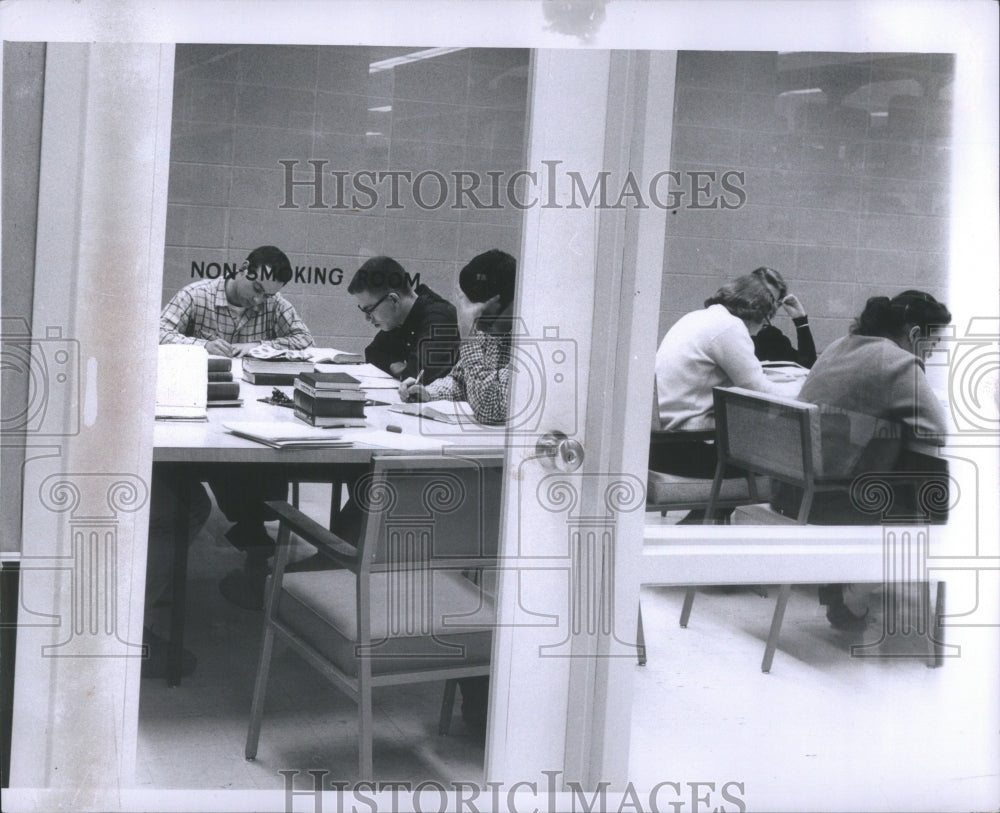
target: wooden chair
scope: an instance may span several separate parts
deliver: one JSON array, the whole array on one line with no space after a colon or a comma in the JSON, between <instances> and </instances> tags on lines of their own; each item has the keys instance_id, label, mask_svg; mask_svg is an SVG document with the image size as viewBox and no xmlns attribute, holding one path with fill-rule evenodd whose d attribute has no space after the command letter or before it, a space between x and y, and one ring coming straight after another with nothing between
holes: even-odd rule
<instances>
[{"instance_id":1,"label":"wooden chair","mask_svg":"<svg viewBox=\"0 0 1000 813\"><path fill-rule=\"evenodd\" d=\"M495 570L502 494L502 454L470 453L464 456L379 454L355 491L355 498L364 511L359 540L342 539L285 502L267 503L280 522L274 573L266 601L263 638L245 751L248 761L256 757L273 644L277 634L357 704L359 717L359 768L362 779L372 779L372 690L384 686L489 675L495 609L491 592L469 575ZM291 532L298 534L331 560L338 569L286 573ZM455 685L449 682L440 717L450 716Z\"/></svg>"},{"instance_id":2,"label":"wooden chair","mask_svg":"<svg viewBox=\"0 0 1000 813\"><path fill-rule=\"evenodd\" d=\"M687 477L648 469L647 477L646 512L659 512L662 516L671 511L708 510L713 483L712 479ZM741 475L728 478L721 484L716 508L735 507L759 502L768 496L768 481L748 480ZM689 431L663 430L659 414L659 408L654 384L653 403L651 418L650 448L669 448L685 442L698 441L705 442L716 439L716 430ZM638 613L637 634L638 663L643 666L647 662L640 605Z\"/></svg>"},{"instance_id":3,"label":"wooden chair","mask_svg":"<svg viewBox=\"0 0 1000 813\"><path fill-rule=\"evenodd\" d=\"M823 490L843 490L849 487L849 481L842 478L823 478L820 415L818 406L788 398L733 387L715 389L713 393L717 431L718 461L705 520L708 524L721 502L721 489L728 471L739 468L750 483L761 475L802 488L803 493L797 517L793 520L774 513L775 522L805 524L816 493ZM761 667L765 674L770 671L791 589L791 584L782 584L779 590ZM682 610L681 627L687 627L695 592L694 588L688 588Z\"/></svg>"}]
</instances>

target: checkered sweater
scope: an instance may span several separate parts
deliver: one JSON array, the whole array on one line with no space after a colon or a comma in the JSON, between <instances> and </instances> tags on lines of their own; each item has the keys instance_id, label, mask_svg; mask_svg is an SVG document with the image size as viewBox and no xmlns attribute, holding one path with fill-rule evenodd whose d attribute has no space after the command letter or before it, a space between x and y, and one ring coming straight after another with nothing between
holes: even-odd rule
<instances>
[{"instance_id":1,"label":"checkered sweater","mask_svg":"<svg viewBox=\"0 0 1000 813\"><path fill-rule=\"evenodd\" d=\"M510 356L511 338L509 334L495 334L476 331L471 338L461 344L458 361L448 375L433 382L426 387L427 393L432 400L468 401L477 420L485 424L500 424L506 422L508 416L509 394L511 374Z\"/></svg>"},{"instance_id":2,"label":"checkered sweater","mask_svg":"<svg viewBox=\"0 0 1000 813\"><path fill-rule=\"evenodd\" d=\"M311 333L294 308L280 293L267 299L263 304L246 309L237 316L230 307L225 292L225 279L197 281L179 290L161 312L159 340L160 344L204 344L216 338L232 343L260 343L288 349L303 349L313 344Z\"/></svg>"}]
</instances>

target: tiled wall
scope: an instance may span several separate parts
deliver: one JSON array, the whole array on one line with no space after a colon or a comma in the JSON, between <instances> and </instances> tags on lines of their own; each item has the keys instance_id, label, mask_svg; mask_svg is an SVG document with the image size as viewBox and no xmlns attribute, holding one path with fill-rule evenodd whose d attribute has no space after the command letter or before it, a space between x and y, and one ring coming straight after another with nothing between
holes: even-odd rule
<instances>
[{"instance_id":1,"label":"tiled wall","mask_svg":"<svg viewBox=\"0 0 1000 813\"><path fill-rule=\"evenodd\" d=\"M315 177L309 160L326 160L323 171L436 171L445 175L453 194L452 171L513 173L523 167L528 55L526 50L462 49L412 61L397 60L422 48L179 45L176 50L174 103L163 301L192 280L192 264L240 263L254 246L271 243L285 250L294 266L326 270L289 283L285 292L310 327L318 344L360 351L372 338L372 329L362 318L346 288L351 276L364 260L377 254L390 254L442 295L451 297L460 266L477 253L493 247L519 254L521 212L516 209L431 208L440 189L431 175L421 188L427 207L416 206L401 183L400 208L387 208L388 181L378 186L379 204L369 209L336 209L336 181L325 174L321 208L313 208L314 188L301 186L293 191L295 208L286 208L285 160L296 160L296 181ZM362 207L369 206L369 196L358 195Z\"/></svg>"},{"instance_id":2,"label":"tiled wall","mask_svg":"<svg viewBox=\"0 0 1000 813\"><path fill-rule=\"evenodd\" d=\"M681 52L678 56L671 170L745 171L746 204L734 210L679 208L668 217L659 337L683 314L698 307L723 282L765 264L780 270L807 308L819 350L846 332L869 296L895 293L914 286L946 300L948 271L951 57L947 55L780 54L772 53ZM775 323L790 336L794 333L789 318L780 314Z\"/></svg>"}]
</instances>

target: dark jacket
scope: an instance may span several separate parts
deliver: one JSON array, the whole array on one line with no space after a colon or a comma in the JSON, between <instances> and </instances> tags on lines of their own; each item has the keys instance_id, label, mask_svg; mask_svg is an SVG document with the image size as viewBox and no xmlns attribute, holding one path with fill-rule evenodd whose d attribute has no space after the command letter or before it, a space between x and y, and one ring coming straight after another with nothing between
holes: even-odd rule
<instances>
[{"instance_id":1,"label":"dark jacket","mask_svg":"<svg viewBox=\"0 0 1000 813\"><path fill-rule=\"evenodd\" d=\"M386 372L390 372L390 364L402 361L406 363L406 368L397 378L415 377L423 370L422 384L427 384L448 374L457 360L460 342L455 307L422 283L416 288L417 299L403 324L391 330L379 332L365 350L366 360Z\"/></svg>"},{"instance_id":2,"label":"dark jacket","mask_svg":"<svg viewBox=\"0 0 1000 813\"><path fill-rule=\"evenodd\" d=\"M761 361L791 361L810 369L817 359L817 353L808 323L808 317L801 317L793 320L796 328L798 349L794 347L789 339L777 328L769 324L764 326L753 338L756 357Z\"/></svg>"}]
</instances>

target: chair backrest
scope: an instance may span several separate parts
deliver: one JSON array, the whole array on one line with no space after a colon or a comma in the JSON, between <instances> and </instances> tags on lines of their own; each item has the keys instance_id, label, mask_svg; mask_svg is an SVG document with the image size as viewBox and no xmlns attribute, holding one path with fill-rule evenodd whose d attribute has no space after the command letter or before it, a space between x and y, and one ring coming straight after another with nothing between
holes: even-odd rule
<instances>
[{"instance_id":1,"label":"chair backrest","mask_svg":"<svg viewBox=\"0 0 1000 813\"><path fill-rule=\"evenodd\" d=\"M822 468L821 438L819 409L816 405L735 387L725 388L714 388L714 403L719 459L733 466L795 484L804 484L811 481Z\"/></svg>"},{"instance_id":2,"label":"chair backrest","mask_svg":"<svg viewBox=\"0 0 1000 813\"><path fill-rule=\"evenodd\" d=\"M369 473L358 481L353 494L364 515L359 556L363 567L372 571L418 569L455 569L489 567L497 557L503 480L503 455L499 452L458 454L412 455L387 454L375 456Z\"/></svg>"}]
</instances>

